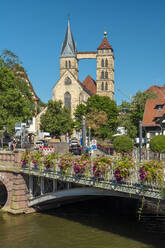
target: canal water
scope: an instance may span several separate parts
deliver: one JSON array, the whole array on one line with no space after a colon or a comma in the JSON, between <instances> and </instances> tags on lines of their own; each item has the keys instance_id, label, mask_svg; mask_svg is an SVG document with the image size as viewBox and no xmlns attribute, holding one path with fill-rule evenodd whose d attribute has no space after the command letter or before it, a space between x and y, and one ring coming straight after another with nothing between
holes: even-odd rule
<instances>
[{"instance_id":1,"label":"canal water","mask_svg":"<svg viewBox=\"0 0 165 248\"><path fill-rule=\"evenodd\" d=\"M0 247L5 248L152 248L165 248L165 234L149 231L145 228L144 224L138 222L136 213L137 209L137 202L133 201L126 205L114 198L100 198L98 199L94 199L62 206L58 208L40 213L36 213L32 214L15 216L0 212Z\"/></svg>"}]
</instances>

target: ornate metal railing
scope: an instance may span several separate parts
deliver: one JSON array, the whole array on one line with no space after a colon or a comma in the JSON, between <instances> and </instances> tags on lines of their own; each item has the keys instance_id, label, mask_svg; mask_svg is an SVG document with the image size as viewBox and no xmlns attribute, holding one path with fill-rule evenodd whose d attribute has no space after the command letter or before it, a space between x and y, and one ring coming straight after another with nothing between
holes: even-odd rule
<instances>
[{"instance_id":1,"label":"ornate metal railing","mask_svg":"<svg viewBox=\"0 0 165 248\"><path fill-rule=\"evenodd\" d=\"M132 170L130 175L128 178L118 182L115 177L113 168L102 177L96 177L91 169L85 174L75 174L73 168L70 168L66 173L61 170L57 165L52 168L47 169L43 166L37 168L31 163L30 166L25 165L18 170L23 173L28 174L32 176L37 176L41 178L48 178L54 180L54 179L70 183L98 188L105 190L111 190L113 195L119 195L123 194L123 196L127 197L129 196L134 198L138 198L143 196L149 198L165 200L164 187L155 182L150 183L148 182L142 182L139 176L139 169L137 168Z\"/></svg>"}]
</instances>

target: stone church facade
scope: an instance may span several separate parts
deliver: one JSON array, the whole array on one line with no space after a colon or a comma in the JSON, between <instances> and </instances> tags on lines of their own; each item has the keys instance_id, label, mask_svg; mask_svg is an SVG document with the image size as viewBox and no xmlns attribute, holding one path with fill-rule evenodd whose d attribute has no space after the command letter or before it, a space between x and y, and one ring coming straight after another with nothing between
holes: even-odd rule
<instances>
[{"instance_id":1,"label":"stone church facade","mask_svg":"<svg viewBox=\"0 0 165 248\"><path fill-rule=\"evenodd\" d=\"M75 44L71 30L70 24L68 19L68 25L60 56L60 78L53 88L53 100L61 100L65 106L67 106L71 111L72 116L73 116L76 106L81 103L85 103L90 96L97 94L103 96L107 96L113 99L114 95L114 57L113 50L107 39L107 34L108 33L104 32L104 37L100 45L97 49L97 51L89 52L78 52ZM96 81L88 75L83 82L79 82L79 70L78 63L80 59L97 59L96 76Z\"/></svg>"}]
</instances>

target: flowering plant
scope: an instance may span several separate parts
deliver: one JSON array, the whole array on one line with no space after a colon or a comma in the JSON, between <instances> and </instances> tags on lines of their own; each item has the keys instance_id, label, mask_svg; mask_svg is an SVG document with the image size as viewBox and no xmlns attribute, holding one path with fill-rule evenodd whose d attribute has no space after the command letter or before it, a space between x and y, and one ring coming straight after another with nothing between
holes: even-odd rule
<instances>
[{"instance_id":1,"label":"flowering plant","mask_svg":"<svg viewBox=\"0 0 165 248\"><path fill-rule=\"evenodd\" d=\"M73 155L69 153L70 154L65 154L61 157L59 162L58 165L58 166L62 172L63 173L65 174L68 173L71 168L73 163L73 159L72 157Z\"/></svg>"},{"instance_id":2,"label":"flowering plant","mask_svg":"<svg viewBox=\"0 0 165 248\"><path fill-rule=\"evenodd\" d=\"M153 161L148 161L143 163L139 170L139 175L141 180L145 182L145 181L150 183L153 182L160 184L164 183L163 182L164 177L163 164L161 161L151 160Z\"/></svg>"},{"instance_id":3,"label":"flowering plant","mask_svg":"<svg viewBox=\"0 0 165 248\"><path fill-rule=\"evenodd\" d=\"M77 174L84 174L86 170L90 167L91 162L87 156L83 155L81 156L80 156L77 158L76 159L73 164L74 173Z\"/></svg>"},{"instance_id":4,"label":"flowering plant","mask_svg":"<svg viewBox=\"0 0 165 248\"><path fill-rule=\"evenodd\" d=\"M95 177L100 177L105 175L105 173L109 171L112 164L111 163L111 162L110 158L106 157L102 157L100 158L96 158L93 163L93 173Z\"/></svg>"},{"instance_id":5,"label":"flowering plant","mask_svg":"<svg viewBox=\"0 0 165 248\"><path fill-rule=\"evenodd\" d=\"M118 182L124 180L125 180L130 176L131 172L131 171L135 166L134 162L132 158L133 157L127 156L121 156L119 160L118 160L113 161L115 162L114 171L114 175L116 179Z\"/></svg>"},{"instance_id":6,"label":"flowering plant","mask_svg":"<svg viewBox=\"0 0 165 248\"><path fill-rule=\"evenodd\" d=\"M41 166L42 162L43 154L40 152L35 152L31 154L31 161L32 163L35 167L40 166Z\"/></svg>"},{"instance_id":7,"label":"flowering plant","mask_svg":"<svg viewBox=\"0 0 165 248\"><path fill-rule=\"evenodd\" d=\"M42 158L44 159L43 162L46 169L48 169L52 167L53 165L54 155L55 154L51 153L46 155Z\"/></svg>"},{"instance_id":8,"label":"flowering plant","mask_svg":"<svg viewBox=\"0 0 165 248\"><path fill-rule=\"evenodd\" d=\"M24 166L28 164L29 158L29 153L27 151L23 153L21 160L21 165Z\"/></svg>"}]
</instances>

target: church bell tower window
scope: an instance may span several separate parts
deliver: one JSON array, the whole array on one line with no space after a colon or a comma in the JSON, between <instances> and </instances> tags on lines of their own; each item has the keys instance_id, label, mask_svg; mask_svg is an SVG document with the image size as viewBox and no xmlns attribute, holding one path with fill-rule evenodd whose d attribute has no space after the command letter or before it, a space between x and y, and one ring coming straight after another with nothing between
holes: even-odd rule
<instances>
[{"instance_id":1,"label":"church bell tower window","mask_svg":"<svg viewBox=\"0 0 165 248\"><path fill-rule=\"evenodd\" d=\"M102 82L101 86L101 90L104 91L104 82Z\"/></svg>"},{"instance_id":2,"label":"church bell tower window","mask_svg":"<svg viewBox=\"0 0 165 248\"><path fill-rule=\"evenodd\" d=\"M108 83L106 82L105 86L105 90L108 90Z\"/></svg>"},{"instance_id":3,"label":"church bell tower window","mask_svg":"<svg viewBox=\"0 0 165 248\"><path fill-rule=\"evenodd\" d=\"M105 67L108 67L108 59L106 57L105 63Z\"/></svg>"},{"instance_id":4,"label":"church bell tower window","mask_svg":"<svg viewBox=\"0 0 165 248\"><path fill-rule=\"evenodd\" d=\"M101 74L101 79L104 79L104 71L102 71Z\"/></svg>"},{"instance_id":5,"label":"church bell tower window","mask_svg":"<svg viewBox=\"0 0 165 248\"><path fill-rule=\"evenodd\" d=\"M104 67L104 59L102 59L101 62L101 66Z\"/></svg>"},{"instance_id":6,"label":"church bell tower window","mask_svg":"<svg viewBox=\"0 0 165 248\"><path fill-rule=\"evenodd\" d=\"M108 72L106 70L105 74L105 78L108 79Z\"/></svg>"}]
</instances>

